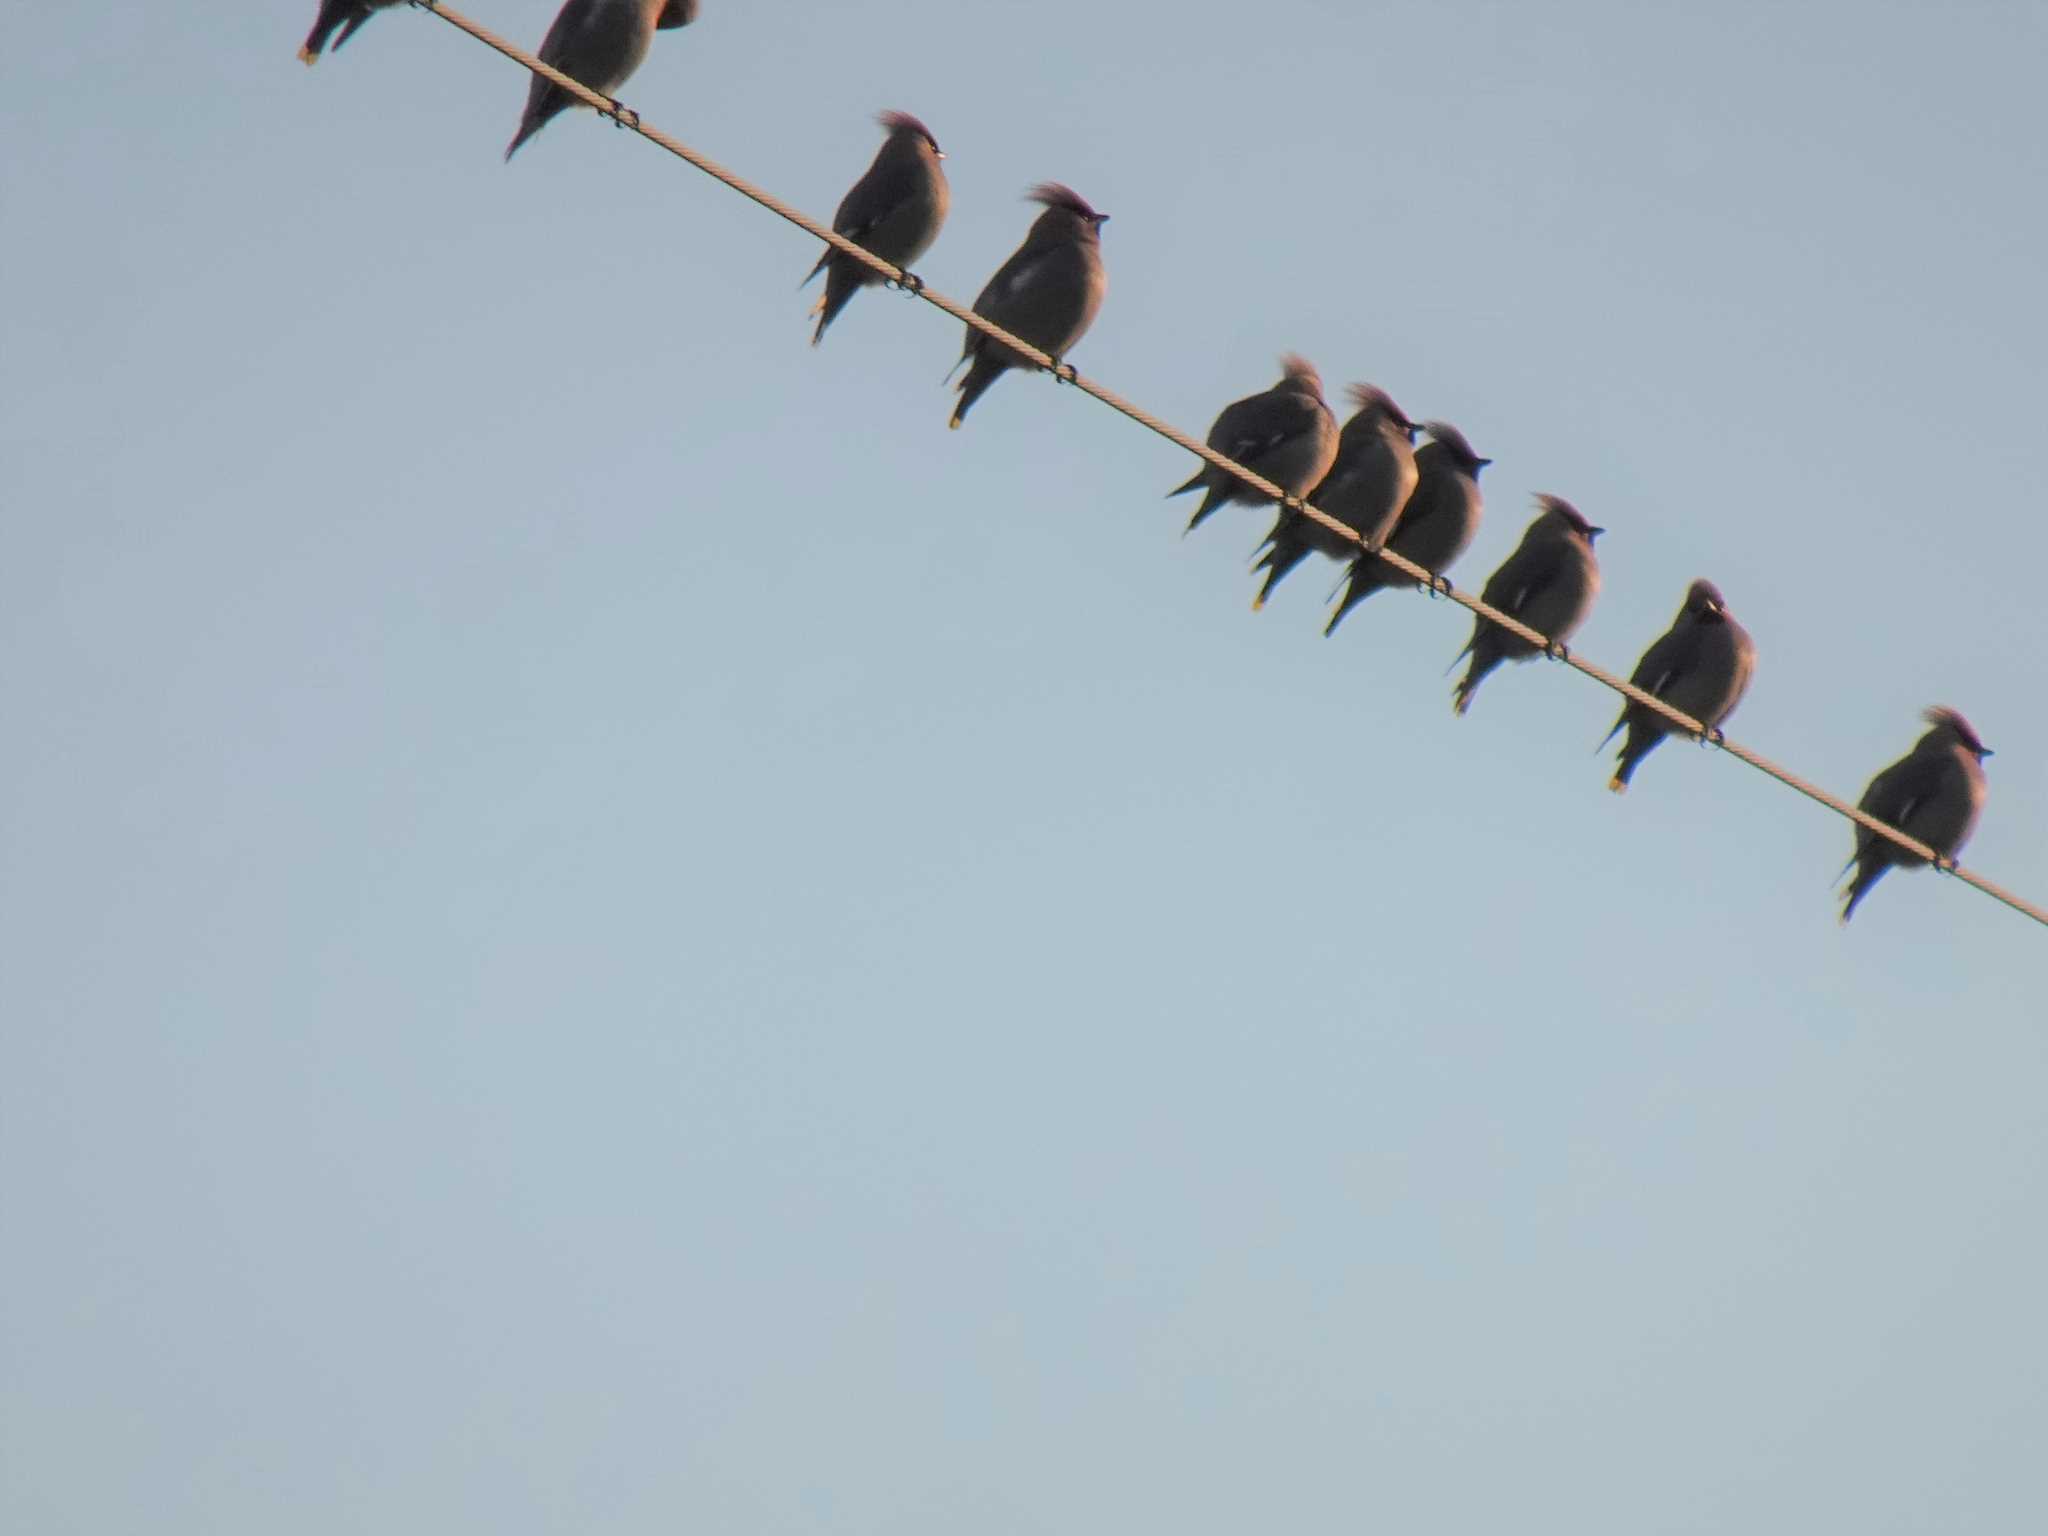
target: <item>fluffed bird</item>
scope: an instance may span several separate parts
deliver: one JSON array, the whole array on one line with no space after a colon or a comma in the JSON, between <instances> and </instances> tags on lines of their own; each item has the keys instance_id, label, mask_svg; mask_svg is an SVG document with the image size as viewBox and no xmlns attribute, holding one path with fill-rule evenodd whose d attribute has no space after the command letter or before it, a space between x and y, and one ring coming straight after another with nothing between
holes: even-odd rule
<instances>
[{"instance_id":1,"label":"fluffed bird","mask_svg":"<svg viewBox=\"0 0 2048 1536\"><path fill-rule=\"evenodd\" d=\"M655 31L684 27L696 18L699 0L566 0L537 50L539 59L602 96L612 97L646 59ZM517 131L504 153L507 162L524 143L562 111L584 103L537 73L531 78L528 99Z\"/></svg>"},{"instance_id":2,"label":"fluffed bird","mask_svg":"<svg viewBox=\"0 0 2048 1536\"><path fill-rule=\"evenodd\" d=\"M1097 316L1105 294L1107 279L1100 252L1100 229L1110 216L1098 212L1068 186L1044 182L1031 189L1027 198L1044 206L1019 249L995 272L974 303L974 312L1058 360L1077 343ZM1025 357L969 325L959 366L968 366L948 426L958 428L974 403L1006 370L1034 366Z\"/></svg>"},{"instance_id":3,"label":"fluffed bird","mask_svg":"<svg viewBox=\"0 0 2048 1536\"><path fill-rule=\"evenodd\" d=\"M1514 553L1486 580L1482 600L1545 636L1553 644L1562 644L1579 628L1589 614L1601 583L1593 542L1605 530L1590 524L1570 503L1556 496L1538 495L1540 509ZM1454 691L1454 711L1463 716L1483 679L1504 661L1530 659L1543 649L1478 616L1471 641L1455 660L1472 657L1466 674Z\"/></svg>"},{"instance_id":4,"label":"fluffed bird","mask_svg":"<svg viewBox=\"0 0 2048 1536\"><path fill-rule=\"evenodd\" d=\"M1414 453L1418 481L1387 538L1385 547L1433 573L1443 574L1463 555L1478 530L1484 507L1477 476L1492 460L1477 455L1461 432L1447 423L1432 421L1420 424L1431 440ZM1351 562L1342 599L1325 626L1324 635L1330 635L1351 609L1381 588L1420 586L1386 562L1360 553Z\"/></svg>"},{"instance_id":5,"label":"fluffed bird","mask_svg":"<svg viewBox=\"0 0 2048 1536\"><path fill-rule=\"evenodd\" d=\"M838 205L832 230L902 269L921 257L935 241L949 209L950 189L940 163L945 157L926 125L908 113L886 110L876 118L887 134L871 165ZM804 283L826 271L825 291L812 313L818 316L813 346L858 290L884 279L872 268L828 245Z\"/></svg>"},{"instance_id":6,"label":"fluffed bird","mask_svg":"<svg viewBox=\"0 0 2048 1536\"><path fill-rule=\"evenodd\" d=\"M1417 428L1382 389L1357 383L1346 390L1355 412L1342 427L1336 454L1325 475L1308 496L1309 503L1355 530L1371 547L1378 548L1418 481L1412 438ZM1261 609L1278 583L1313 550L1342 561L1358 552L1358 546L1303 514L1283 507L1265 542L1265 553L1253 567L1267 572L1252 608Z\"/></svg>"},{"instance_id":7,"label":"fluffed bird","mask_svg":"<svg viewBox=\"0 0 2048 1536\"><path fill-rule=\"evenodd\" d=\"M1207 446L1280 486L1286 495L1299 497L1324 476L1337 454L1339 436L1336 421L1324 400L1320 375L1312 364L1296 354L1281 357L1282 378L1269 389L1231 403L1218 415L1207 436ZM1253 503L1267 499L1242 481L1204 460L1193 477L1167 494L1172 498L1204 487L1205 495L1186 528L1191 532L1216 509L1231 502Z\"/></svg>"},{"instance_id":8,"label":"fluffed bird","mask_svg":"<svg viewBox=\"0 0 2048 1536\"><path fill-rule=\"evenodd\" d=\"M1939 705L1923 713L1931 727L1908 754L1872 779L1858 805L1863 812L1925 843L1944 859L1953 860L1972 835L1988 791L1982 760L1993 755L1959 711ZM1862 900L1890 866L1919 867L1927 861L1858 823L1855 827L1855 852L1841 873L1856 872L1848 887L1840 921L1846 925Z\"/></svg>"},{"instance_id":9,"label":"fluffed bird","mask_svg":"<svg viewBox=\"0 0 2048 1536\"><path fill-rule=\"evenodd\" d=\"M1684 602L1670 629L1647 649L1631 675L1631 683L1696 719L1710 730L1719 726L1737 707L1752 680L1757 651L1750 635L1729 613L1719 588L1704 578L1691 583ZM1631 699L1601 743L1601 749L1626 727L1627 733L1608 789L1623 793L1640 763L1675 727L1661 714Z\"/></svg>"},{"instance_id":10,"label":"fluffed bird","mask_svg":"<svg viewBox=\"0 0 2048 1536\"><path fill-rule=\"evenodd\" d=\"M305 64L312 66L323 51L338 51L346 42L376 11L402 4L406 0L322 0L315 22L297 56Z\"/></svg>"}]
</instances>

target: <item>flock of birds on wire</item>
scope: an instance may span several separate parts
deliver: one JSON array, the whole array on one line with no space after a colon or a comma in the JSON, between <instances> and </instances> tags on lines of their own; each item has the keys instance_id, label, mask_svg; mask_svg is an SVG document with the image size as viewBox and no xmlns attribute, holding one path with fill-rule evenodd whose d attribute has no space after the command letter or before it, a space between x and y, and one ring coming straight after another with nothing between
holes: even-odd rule
<instances>
[{"instance_id":1,"label":"flock of birds on wire","mask_svg":"<svg viewBox=\"0 0 2048 1536\"><path fill-rule=\"evenodd\" d=\"M1323 632L1330 635L1356 605L1383 588L1421 586L1376 557L1386 547L1441 577L1473 541L1483 510L1478 478L1486 464L1454 425L1411 421L1383 390L1364 384L1348 390L1354 414L1339 428L1312 363L1290 354L1276 385L1224 407L1207 436L1208 446L1282 488L1287 495L1254 569L1265 572L1254 608L1311 552L1348 562L1342 595ZM1063 184L1043 183L1028 194L1042 207L1020 246L981 290L973 311L1054 358L1063 357L1089 329L1107 292L1099 232L1108 218ZM1936 706L1914 748L1871 780L1858 807L1953 860L1974 829L1985 797L1988 750L1960 712ZM936 139L917 117L894 111L879 115L885 142L834 214L833 231L904 271L933 245L949 209L950 193ZM1645 651L1629 681L1715 731L1732 714L1752 680L1757 650L1713 583L1694 580L1672 626ZM1517 548L1483 585L1483 600L1561 645L1585 622L1600 588L1596 528L1565 499L1547 494ZM539 59L609 98L644 61L656 33L694 21L698 0L566 0L539 49ZM1453 694L1456 713L1465 714L1483 680L1504 662L1529 660L1544 649L1480 617L1460 659L1470 661ZM949 423L954 429L1005 371L1034 364L970 325L957 368L966 367ZM1842 913L1844 923L1887 869L1926 861L1859 823ZM829 246L809 274L825 276L813 345L860 289L883 281L882 273ZM1662 715L1630 700L1608 735L1626 733L1609 787L1619 792L1673 727ZM308 64L341 45L376 12L407 0L323 0L299 57ZM1272 499L1208 462L1170 495L1203 491L1188 530L1230 503L1264 504ZM537 74L505 159L562 111L583 102ZM1359 543L1340 537L1291 505L1304 500L1355 530Z\"/></svg>"}]
</instances>

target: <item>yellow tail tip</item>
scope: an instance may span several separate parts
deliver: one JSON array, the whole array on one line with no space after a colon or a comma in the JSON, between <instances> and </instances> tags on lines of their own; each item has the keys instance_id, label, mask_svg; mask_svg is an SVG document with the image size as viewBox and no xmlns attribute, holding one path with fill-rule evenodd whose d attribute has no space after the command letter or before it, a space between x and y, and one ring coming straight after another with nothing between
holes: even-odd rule
<instances>
[{"instance_id":1,"label":"yellow tail tip","mask_svg":"<svg viewBox=\"0 0 2048 1536\"><path fill-rule=\"evenodd\" d=\"M1627 784L1617 775L1608 782L1607 789L1616 794L1622 794L1626 792Z\"/></svg>"},{"instance_id":2,"label":"yellow tail tip","mask_svg":"<svg viewBox=\"0 0 2048 1536\"><path fill-rule=\"evenodd\" d=\"M1251 604L1252 611L1256 613L1262 611L1266 601L1265 596L1262 594L1254 597Z\"/></svg>"},{"instance_id":3,"label":"yellow tail tip","mask_svg":"<svg viewBox=\"0 0 2048 1536\"><path fill-rule=\"evenodd\" d=\"M298 51L296 56L300 62L310 67L317 62L317 55L310 47L302 46Z\"/></svg>"}]
</instances>

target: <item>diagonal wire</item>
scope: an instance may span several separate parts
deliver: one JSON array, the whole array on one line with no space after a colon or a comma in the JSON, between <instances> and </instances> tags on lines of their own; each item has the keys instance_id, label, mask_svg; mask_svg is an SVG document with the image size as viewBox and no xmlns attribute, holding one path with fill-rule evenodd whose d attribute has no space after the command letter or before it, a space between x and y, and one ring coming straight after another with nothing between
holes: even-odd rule
<instances>
[{"instance_id":1,"label":"diagonal wire","mask_svg":"<svg viewBox=\"0 0 2048 1536\"><path fill-rule=\"evenodd\" d=\"M1686 714L1629 681L1571 652L1568 648L1392 550L1370 546L1357 531L1100 384L1078 373L1072 365L1012 334L923 282L916 274L879 257L659 129L648 126L634 109L591 89L437 0L408 0L561 89L616 124L635 133L879 274L882 278L1021 355L1024 359L1275 501L1383 561L1437 595L1446 597L1627 699L1665 718L1676 730L1711 745L2047 928L2048 910L1939 854L1931 847Z\"/></svg>"}]
</instances>

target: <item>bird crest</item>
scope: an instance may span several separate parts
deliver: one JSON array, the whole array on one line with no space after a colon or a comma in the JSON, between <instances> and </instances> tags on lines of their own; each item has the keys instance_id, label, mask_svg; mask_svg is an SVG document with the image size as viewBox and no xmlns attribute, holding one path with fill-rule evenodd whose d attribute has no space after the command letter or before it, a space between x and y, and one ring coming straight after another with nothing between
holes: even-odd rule
<instances>
[{"instance_id":1,"label":"bird crest","mask_svg":"<svg viewBox=\"0 0 2048 1536\"><path fill-rule=\"evenodd\" d=\"M1061 209L1097 225L1107 220L1107 215L1099 213L1077 193L1062 183L1045 182L1034 185L1027 194L1027 200L1039 203L1049 209Z\"/></svg>"}]
</instances>

